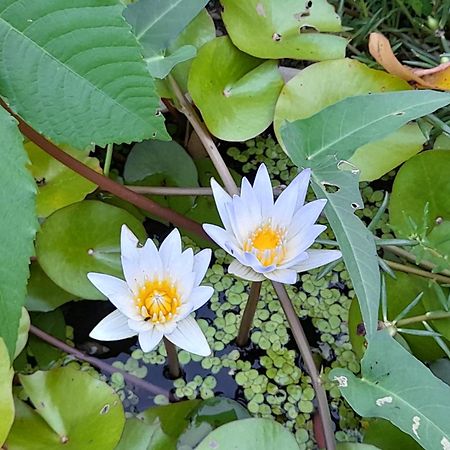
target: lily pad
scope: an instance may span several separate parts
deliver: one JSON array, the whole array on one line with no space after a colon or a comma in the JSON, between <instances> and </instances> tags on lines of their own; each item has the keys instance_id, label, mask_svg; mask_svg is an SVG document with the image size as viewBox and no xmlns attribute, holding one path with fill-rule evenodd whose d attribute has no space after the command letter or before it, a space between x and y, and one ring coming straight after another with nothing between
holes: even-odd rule
<instances>
[{"instance_id":1,"label":"lily pad","mask_svg":"<svg viewBox=\"0 0 450 450\"><path fill-rule=\"evenodd\" d=\"M30 326L30 317L26 308L23 307L19 325L18 334L15 351L14 358L16 358L20 354L27 344Z\"/></svg>"},{"instance_id":2,"label":"lily pad","mask_svg":"<svg viewBox=\"0 0 450 450\"><path fill-rule=\"evenodd\" d=\"M157 427L157 424L151 425L146 424L145 422L137 418L133 417L127 419L125 425L120 441L116 448L113 450L152 450L149 446L151 442L153 433Z\"/></svg>"},{"instance_id":3,"label":"lily pad","mask_svg":"<svg viewBox=\"0 0 450 450\"><path fill-rule=\"evenodd\" d=\"M450 269L450 187L448 181L448 169L450 165L450 152L446 150L434 150L424 152L414 157L402 166L397 175L394 182L389 209L391 225L398 237L419 238L421 244L410 249L418 258L428 260L443 268Z\"/></svg>"},{"instance_id":4,"label":"lily pad","mask_svg":"<svg viewBox=\"0 0 450 450\"><path fill-rule=\"evenodd\" d=\"M195 57L197 51L195 47L191 45L186 45L179 48L169 55L156 55L150 58L146 59L148 69L151 75L155 78L162 79L166 77L177 64L187 61Z\"/></svg>"},{"instance_id":5,"label":"lily pad","mask_svg":"<svg viewBox=\"0 0 450 450\"><path fill-rule=\"evenodd\" d=\"M210 132L221 139L229 141L242 141L254 137L266 129L272 123L275 105L283 84L283 80L278 70L276 61L263 61L240 51L234 46L229 38L225 36L213 40L204 45L199 51L197 56L192 63L188 85L190 95L199 109Z\"/></svg>"},{"instance_id":6,"label":"lily pad","mask_svg":"<svg viewBox=\"0 0 450 450\"><path fill-rule=\"evenodd\" d=\"M31 375L20 375L20 380L24 389L35 409L20 400L16 400L16 419L7 440L8 450L27 450L31 448L38 450L50 450L62 448L70 450L113 450L120 439L125 420L122 404L118 396L111 387L102 381L93 377L86 372L69 367L64 367L45 372L39 371Z\"/></svg>"},{"instance_id":7,"label":"lily pad","mask_svg":"<svg viewBox=\"0 0 450 450\"><path fill-rule=\"evenodd\" d=\"M211 432L198 446L195 450L209 450L213 449L218 450L244 449L249 450L271 450L275 449L292 450L299 450L299 447L294 436L282 425L270 419L253 418L249 418L225 424Z\"/></svg>"},{"instance_id":8,"label":"lily pad","mask_svg":"<svg viewBox=\"0 0 450 450\"><path fill-rule=\"evenodd\" d=\"M37 214L41 217L47 217L55 211L70 204L83 200L87 194L93 192L97 187L95 184L68 168L45 152L32 142L27 142L24 146L28 153L31 163L30 170L38 185L37 204ZM65 146L64 151L97 172L102 173L98 159L89 156L89 150L85 151L73 150Z\"/></svg>"},{"instance_id":9,"label":"lily pad","mask_svg":"<svg viewBox=\"0 0 450 450\"><path fill-rule=\"evenodd\" d=\"M36 254L41 267L50 279L67 292L84 299L102 299L106 298L87 280L87 272L96 272L108 274L119 277L123 277L120 260L120 230L122 225L126 224L142 242L146 237L145 229L134 216L122 209L96 201L83 201L66 207L57 211L47 218L37 236L36 245Z\"/></svg>"},{"instance_id":10,"label":"lily pad","mask_svg":"<svg viewBox=\"0 0 450 450\"><path fill-rule=\"evenodd\" d=\"M256 57L273 59L286 58L311 60L315 61L344 58L347 40L341 37L319 33L320 32L337 32L342 31L341 22L333 7L324 0L314 0L306 2L300 2L296 0L285 0L281 8L277 0L220 0L224 8L222 17L228 32L234 44L241 50Z\"/></svg>"},{"instance_id":11,"label":"lily pad","mask_svg":"<svg viewBox=\"0 0 450 450\"><path fill-rule=\"evenodd\" d=\"M384 450L397 450L401 449L416 450L421 450L422 448L416 441L407 434L403 432L387 420L381 419L375 419L377 420L370 421L367 429L365 430L363 439L365 443L375 445Z\"/></svg>"},{"instance_id":12,"label":"lily pad","mask_svg":"<svg viewBox=\"0 0 450 450\"><path fill-rule=\"evenodd\" d=\"M65 291L55 284L44 272L37 261L32 261L30 268L30 278L28 282L27 291L26 307L30 311L40 311L44 312L51 311L64 304L72 300L76 299L76 296Z\"/></svg>"},{"instance_id":13,"label":"lily pad","mask_svg":"<svg viewBox=\"0 0 450 450\"><path fill-rule=\"evenodd\" d=\"M275 110L274 129L280 145L284 148L280 131L280 127L285 120L290 122L312 116L323 109L348 97L372 93L378 93L411 89L407 82L381 71L372 69L357 61L348 59L342 59L333 61L326 61L314 64L303 70L285 85L281 92ZM377 179L422 149L425 140L417 124L408 124L383 139L364 145L357 150L350 162L359 168L361 181Z\"/></svg>"},{"instance_id":14,"label":"lily pad","mask_svg":"<svg viewBox=\"0 0 450 450\"><path fill-rule=\"evenodd\" d=\"M0 338L0 418L1 416L0 425L0 446L2 446L5 441L14 420L14 404L12 392L12 382L14 374L14 371L11 366L10 361L9 354L2 338Z\"/></svg>"}]
</instances>

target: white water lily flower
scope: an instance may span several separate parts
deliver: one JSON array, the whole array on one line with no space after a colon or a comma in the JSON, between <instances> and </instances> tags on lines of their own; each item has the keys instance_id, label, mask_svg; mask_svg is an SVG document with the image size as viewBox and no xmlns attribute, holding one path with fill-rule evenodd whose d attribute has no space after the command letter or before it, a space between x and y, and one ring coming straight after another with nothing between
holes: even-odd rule
<instances>
[{"instance_id":1,"label":"white water lily flower","mask_svg":"<svg viewBox=\"0 0 450 450\"><path fill-rule=\"evenodd\" d=\"M138 335L139 343L144 352L149 352L159 343L164 336L175 345L197 355L206 356L212 352L198 324L190 314L208 301L214 292L212 287L200 285L207 271L211 258L211 249L203 250L194 255L192 249L182 250L181 236L177 229L173 230L160 246L159 251L151 239L148 239L143 247L138 247L138 238L123 224L121 234L121 260L125 281L109 275L97 273L88 273L88 279L118 308L102 320L90 333L91 338L105 341L118 340Z\"/></svg>"},{"instance_id":2,"label":"white water lily flower","mask_svg":"<svg viewBox=\"0 0 450 450\"><path fill-rule=\"evenodd\" d=\"M265 278L292 285L297 279L297 273L316 268L341 258L341 252L336 250L322 250L308 249L319 235L325 230L327 226L315 224L327 201L320 199L304 204L310 177L310 169L303 170L281 194L274 203L272 187L266 166L262 164L258 169L253 186L243 177L240 195L229 196L212 178L211 184L216 205L224 227L208 224L203 225L204 230L214 241L235 258L229 267L229 272L249 281L261 281Z\"/></svg>"}]
</instances>

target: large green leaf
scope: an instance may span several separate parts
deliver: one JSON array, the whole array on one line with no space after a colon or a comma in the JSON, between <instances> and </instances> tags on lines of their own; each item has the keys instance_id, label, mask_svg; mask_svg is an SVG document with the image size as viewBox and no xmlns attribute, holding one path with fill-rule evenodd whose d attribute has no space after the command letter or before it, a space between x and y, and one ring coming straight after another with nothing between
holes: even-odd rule
<instances>
[{"instance_id":1,"label":"large green leaf","mask_svg":"<svg viewBox=\"0 0 450 450\"><path fill-rule=\"evenodd\" d=\"M422 447L411 437L408 434L404 433L387 420L381 419L375 419L370 421L368 427L364 432L363 440L365 443L375 445L383 450L398 450L402 449L413 450L421 450Z\"/></svg>"},{"instance_id":2,"label":"large green leaf","mask_svg":"<svg viewBox=\"0 0 450 450\"><path fill-rule=\"evenodd\" d=\"M287 124L282 128L281 133L288 154L298 167L309 167L313 169L312 177L314 190L317 196L328 200L325 211L338 241L360 305L369 338L377 327L380 282L375 243L372 235L354 214L355 210L364 207L358 187L359 170L347 162L357 148L376 139L382 138L411 120L431 112L450 103L450 94L428 91L405 91L400 92L351 97L332 105L311 117Z\"/></svg>"},{"instance_id":3,"label":"large green leaf","mask_svg":"<svg viewBox=\"0 0 450 450\"><path fill-rule=\"evenodd\" d=\"M340 18L335 12L333 7L324 0L315 0L311 2L301 2L297 0L284 0L281 8L278 0L221 0L224 10L222 16L228 32L234 44L243 51L257 57L274 59L285 58L316 60L344 58L347 40L341 37L319 33L319 31L330 32L337 32L342 30Z\"/></svg>"},{"instance_id":4,"label":"large green leaf","mask_svg":"<svg viewBox=\"0 0 450 450\"><path fill-rule=\"evenodd\" d=\"M120 441L114 450L152 450L149 446L151 442L152 436L158 427L158 424L148 425L143 421L135 417L127 418L125 425Z\"/></svg>"},{"instance_id":5,"label":"large green leaf","mask_svg":"<svg viewBox=\"0 0 450 450\"><path fill-rule=\"evenodd\" d=\"M66 291L76 296L87 299L104 299L103 295L91 284L87 277L87 272L98 272L123 277L120 259L120 228L125 223L138 237L142 242L146 236L143 226L137 219L125 210L97 201L84 201L67 206L57 211L47 218L37 236L36 245L36 251L39 262L46 275L56 284Z\"/></svg>"},{"instance_id":6,"label":"large green leaf","mask_svg":"<svg viewBox=\"0 0 450 450\"><path fill-rule=\"evenodd\" d=\"M273 420L257 418L249 418L228 423L219 427L210 433L196 448L196 450L225 449L266 450L282 449L285 450L300 450L294 436L282 425Z\"/></svg>"},{"instance_id":7,"label":"large green leaf","mask_svg":"<svg viewBox=\"0 0 450 450\"><path fill-rule=\"evenodd\" d=\"M260 60L242 52L236 48L228 37L224 36L206 43L199 51L191 66L188 85L190 95L199 109L210 132L219 138L230 141L241 141L254 137L266 129L272 123L276 100L283 85L283 81L277 67L277 62Z\"/></svg>"},{"instance_id":8,"label":"large green leaf","mask_svg":"<svg viewBox=\"0 0 450 450\"><path fill-rule=\"evenodd\" d=\"M338 382L343 395L357 413L365 417L381 417L389 420L402 430L410 435L423 447L430 450L450 448L450 387L434 376L429 369L417 360L398 343L386 332L377 332L369 342L367 351L362 361L362 378L357 378L353 373L346 369L333 369L329 376Z\"/></svg>"},{"instance_id":9,"label":"large green leaf","mask_svg":"<svg viewBox=\"0 0 450 450\"><path fill-rule=\"evenodd\" d=\"M101 146L114 142L118 143L136 141L152 137L161 139L168 138L161 115L155 115L159 105L152 80L146 70L139 46L122 16L123 5L117 0L0 0L0 93L7 98L12 108L35 128L57 143L65 143L77 148L84 148L93 142Z\"/></svg>"},{"instance_id":10,"label":"large green leaf","mask_svg":"<svg viewBox=\"0 0 450 450\"><path fill-rule=\"evenodd\" d=\"M45 372L40 371L28 376L21 375L20 380L35 410L18 399L16 403L16 419L7 440L8 450L52 450L62 448L70 450L113 450L120 439L125 420L122 404L119 397L109 385L85 372L69 367L64 367Z\"/></svg>"},{"instance_id":11,"label":"large green leaf","mask_svg":"<svg viewBox=\"0 0 450 450\"><path fill-rule=\"evenodd\" d=\"M0 446L2 446L9 432L11 426L14 420L14 404L12 392L12 382L14 374L14 370L11 368L9 354L2 338L0 338L0 418L1 416L0 425Z\"/></svg>"},{"instance_id":12,"label":"large green leaf","mask_svg":"<svg viewBox=\"0 0 450 450\"><path fill-rule=\"evenodd\" d=\"M144 48L144 53L147 58L159 54L166 49L169 45L199 13L208 2L208 0L141 0L127 6L124 12L124 16L131 25L136 36Z\"/></svg>"},{"instance_id":13,"label":"large green leaf","mask_svg":"<svg viewBox=\"0 0 450 450\"><path fill-rule=\"evenodd\" d=\"M26 169L28 158L22 143L22 137L17 128L15 121L4 109L0 108L0 135L2 141L0 147L0 162L2 173L1 178L2 182L0 200L0 247L1 251L0 264L0 337L3 338L12 360L14 354L22 306L25 302L26 286L29 273L28 267L30 258L34 253L33 240L38 225L35 213L35 196L36 188L33 178Z\"/></svg>"},{"instance_id":14,"label":"large green leaf","mask_svg":"<svg viewBox=\"0 0 450 450\"><path fill-rule=\"evenodd\" d=\"M439 268L450 269L450 186L448 182L450 163L450 152L446 150L425 151L410 160L399 170L394 182L389 210L391 224L397 236L418 239L421 243L410 250L417 255L418 259L425 259L435 263Z\"/></svg>"}]
</instances>

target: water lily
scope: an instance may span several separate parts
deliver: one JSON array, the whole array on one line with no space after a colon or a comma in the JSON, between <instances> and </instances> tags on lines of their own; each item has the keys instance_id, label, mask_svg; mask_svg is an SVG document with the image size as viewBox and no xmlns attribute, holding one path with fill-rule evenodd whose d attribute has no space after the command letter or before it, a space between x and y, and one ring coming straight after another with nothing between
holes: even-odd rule
<instances>
[{"instance_id":1,"label":"water lily","mask_svg":"<svg viewBox=\"0 0 450 450\"><path fill-rule=\"evenodd\" d=\"M341 258L341 252L336 250L309 249L319 235L325 230L327 226L315 224L327 201L320 199L304 204L310 177L310 169L303 170L280 195L274 203L272 186L266 166L262 164L259 168L253 185L244 177L242 181L240 196L236 195L232 197L225 192L214 179L210 180L214 197L224 228L209 224L204 224L204 229L209 236L235 259L229 266L229 272L249 281L261 281L266 278L271 280L293 285L297 279L297 273L313 269Z\"/></svg>"},{"instance_id":2,"label":"water lily","mask_svg":"<svg viewBox=\"0 0 450 450\"><path fill-rule=\"evenodd\" d=\"M88 278L114 305L117 309L107 316L91 331L90 336L96 339L106 341L125 339L137 335L142 351L149 352L165 337L175 345L188 351L206 357L211 351L204 335L191 313L199 308L211 298L214 290L208 286L200 286L211 260L211 249L203 250L194 255L192 249L182 250L180 233L175 228L163 242L158 250L151 239L147 239L143 247L139 247L138 238L123 224L121 232L121 262L125 280L101 273L89 273Z\"/></svg>"}]
</instances>

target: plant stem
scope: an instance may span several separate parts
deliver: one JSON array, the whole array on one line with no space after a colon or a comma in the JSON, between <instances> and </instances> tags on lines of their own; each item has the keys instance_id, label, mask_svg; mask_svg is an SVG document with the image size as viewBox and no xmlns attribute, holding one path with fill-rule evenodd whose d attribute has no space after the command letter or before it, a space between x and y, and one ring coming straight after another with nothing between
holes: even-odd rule
<instances>
[{"instance_id":1,"label":"plant stem","mask_svg":"<svg viewBox=\"0 0 450 450\"><path fill-rule=\"evenodd\" d=\"M252 282L246 306L242 317L238 334L236 342L239 347L244 347L248 342L251 327L252 327L254 317L257 307L257 305L260 295L261 286L262 282L257 280L256 282Z\"/></svg>"},{"instance_id":2,"label":"plant stem","mask_svg":"<svg viewBox=\"0 0 450 450\"><path fill-rule=\"evenodd\" d=\"M169 374L172 379L180 378L181 374L181 370L178 357L177 351L175 345L170 341L164 337L163 340L167 355Z\"/></svg>"},{"instance_id":3,"label":"plant stem","mask_svg":"<svg viewBox=\"0 0 450 450\"><path fill-rule=\"evenodd\" d=\"M188 187L170 187L148 186L133 186L127 185L126 187L134 192L141 194L161 195L170 196L212 196L212 189L207 187L190 188Z\"/></svg>"},{"instance_id":4,"label":"plant stem","mask_svg":"<svg viewBox=\"0 0 450 450\"><path fill-rule=\"evenodd\" d=\"M294 309L284 285L277 282L272 282L273 286L285 313L296 343L301 355L307 371L311 378L313 386L315 390L319 413L321 418L327 450L336 450L336 445L331 417L328 404L327 396L323 387L306 337L299 319Z\"/></svg>"},{"instance_id":5,"label":"plant stem","mask_svg":"<svg viewBox=\"0 0 450 450\"><path fill-rule=\"evenodd\" d=\"M442 311L431 311L419 316L415 316L399 320L400 321L393 323L397 328L400 327L411 324L426 321L433 320L446 319L450 318L450 312Z\"/></svg>"},{"instance_id":6,"label":"plant stem","mask_svg":"<svg viewBox=\"0 0 450 450\"><path fill-rule=\"evenodd\" d=\"M200 119L191 104L187 100L173 77L169 75L169 81L173 91L180 105L180 110L186 117L191 124L205 148L220 176L224 184L226 189L230 195L238 194L239 193L238 189L230 172L204 123Z\"/></svg>"},{"instance_id":7,"label":"plant stem","mask_svg":"<svg viewBox=\"0 0 450 450\"><path fill-rule=\"evenodd\" d=\"M163 395L170 399L170 393L166 390L126 372L116 368L105 362L94 357L85 354L79 350L70 346L56 338L46 333L33 325L30 325L30 333L54 347L59 349L68 354L72 355L77 359L88 363L104 372L111 374L118 372L122 374L126 382L136 387L146 391L152 395Z\"/></svg>"},{"instance_id":8,"label":"plant stem","mask_svg":"<svg viewBox=\"0 0 450 450\"><path fill-rule=\"evenodd\" d=\"M392 261L388 260L384 260L388 266L395 270L398 270L407 273L409 273L428 278L435 280L436 282L440 282L446 284L450 284L450 277L445 276L440 274L432 273L425 270L419 269L415 267L409 266Z\"/></svg>"},{"instance_id":9,"label":"plant stem","mask_svg":"<svg viewBox=\"0 0 450 450\"><path fill-rule=\"evenodd\" d=\"M104 165L103 172L106 177L109 177L110 168L111 164L113 149L113 144L111 143L112 144L108 144L106 148L106 155Z\"/></svg>"},{"instance_id":10,"label":"plant stem","mask_svg":"<svg viewBox=\"0 0 450 450\"><path fill-rule=\"evenodd\" d=\"M19 123L19 129L24 135L38 146L57 160L71 169L100 187L102 189L149 212L154 215L170 222L177 226L200 236L205 239L210 240L209 236L204 232L202 226L198 223L168 208L164 207L142 195L134 192L128 189L124 186L98 173L63 151L37 132L19 117L12 112L1 99L0 103Z\"/></svg>"}]
</instances>

